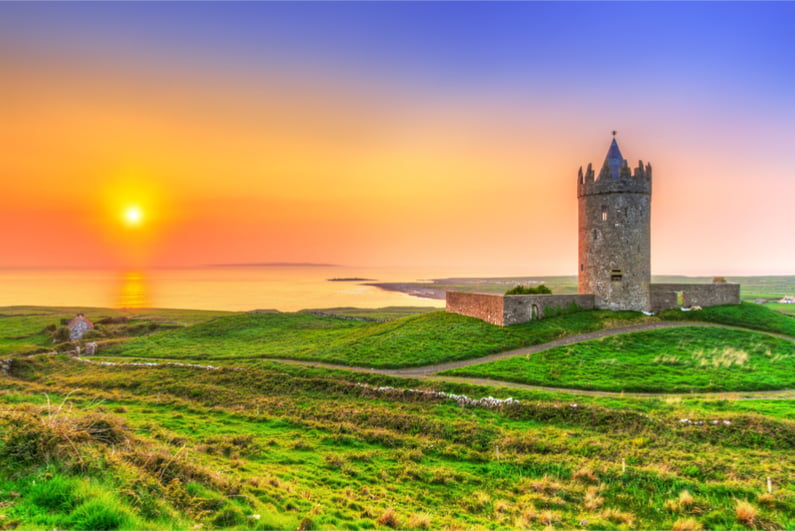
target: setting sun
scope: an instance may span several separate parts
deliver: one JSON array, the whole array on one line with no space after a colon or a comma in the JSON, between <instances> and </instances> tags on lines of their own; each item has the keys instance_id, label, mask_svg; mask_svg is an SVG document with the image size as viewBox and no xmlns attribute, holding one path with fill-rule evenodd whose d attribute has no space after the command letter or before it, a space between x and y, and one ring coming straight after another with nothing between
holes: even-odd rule
<instances>
[{"instance_id":1,"label":"setting sun","mask_svg":"<svg viewBox=\"0 0 795 531\"><path fill-rule=\"evenodd\" d=\"M143 214L140 208L136 206L130 206L125 210L124 215L124 220L126 225L130 227L136 227L140 225L143 218Z\"/></svg>"}]
</instances>

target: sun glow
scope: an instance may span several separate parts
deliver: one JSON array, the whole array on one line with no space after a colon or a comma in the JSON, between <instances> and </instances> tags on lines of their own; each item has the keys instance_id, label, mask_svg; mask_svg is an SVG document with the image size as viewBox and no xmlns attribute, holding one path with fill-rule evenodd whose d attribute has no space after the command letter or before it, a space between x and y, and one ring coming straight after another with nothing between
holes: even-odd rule
<instances>
[{"instance_id":1,"label":"sun glow","mask_svg":"<svg viewBox=\"0 0 795 531\"><path fill-rule=\"evenodd\" d=\"M125 224L129 227L135 227L140 226L143 220L143 213L140 207L136 206L130 206L125 209L123 217Z\"/></svg>"}]
</instances>

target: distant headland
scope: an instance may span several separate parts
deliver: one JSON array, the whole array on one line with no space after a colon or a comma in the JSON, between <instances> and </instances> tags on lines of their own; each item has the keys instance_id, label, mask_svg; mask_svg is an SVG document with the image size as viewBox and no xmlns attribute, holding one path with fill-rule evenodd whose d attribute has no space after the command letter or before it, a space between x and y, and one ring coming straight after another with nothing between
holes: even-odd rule
<instances>
[{"instance_id":1,"label":"distant headland","mask_svg":"<svg viewBox=\"0 0 795 531\"><path fill-rule=\"evenodd\" d=\"M225 268L243 268L250 267L254 268L265 267L340 267L339 264L320 263L302 262L246 262L242 263L209 264L204 267Z\"/></svg>"}]
</instances>

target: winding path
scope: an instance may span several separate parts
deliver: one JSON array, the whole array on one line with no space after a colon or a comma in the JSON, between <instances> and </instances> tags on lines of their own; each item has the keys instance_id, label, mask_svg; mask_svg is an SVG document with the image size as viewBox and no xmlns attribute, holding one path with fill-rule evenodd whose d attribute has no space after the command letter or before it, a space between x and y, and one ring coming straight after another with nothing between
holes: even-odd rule
<instances>
[{"instance_id":1,"label":"winding path","mask_svg":"<svg viewBox=\"0 0 795 531\"><path fill-rule=\"evenodd\" d=\"M468 384L572 394L587 396L622 397L653 397L702 396L753 399L795 399L795 390L694 392L686 393L637 393L602 391L552 387L509 382L484 378L440 376L437 373L451 369L481 364L513 357L537 353L554 348L602 338L638 332L670 328L689 327L706 327L732 329L760 333L787 340L795 344L795 338L787 335L722 324L688 321L662 321L600 330L593 332L574 335L537 345L510 350L477 358L401 369L392 369L370 368L313 361L278 358L263 358L264 360L288 364L398 377ZM166 365L192 367L214 370L229 366L212 366L184 364L165 359L161 362L102 362L77 357L80 362L108 365L136 365L147 366Z\"/></svg>"},{"instance_id":2,"label":"winding path","mask_svg":"<svg viewBox=\"0 0 795 531\"><path fill-rule=\"evenodd\" d=\"M786 340L795 343L795 338L787 335L721 324L689 321L663 321L601 330L593 332L575 335L537 345L502 352L477 358L402 369L391 369L367 368L312 361L275 358L269 358L269 361L322 368L381 374L390 376L490 386L554 392L563 392L580 395L620 397L624 396L649 397L701 396L754 397L791 399L795 398L795 390L749 391L680 393L630 393L550 387L510 382L483 378L438 376L437 373L451 369L481 364L513 357L537 353L554 348L617 335L668 328L689 327L706 327L731 329L761 333Z\"/></svg>"}]
</instances>

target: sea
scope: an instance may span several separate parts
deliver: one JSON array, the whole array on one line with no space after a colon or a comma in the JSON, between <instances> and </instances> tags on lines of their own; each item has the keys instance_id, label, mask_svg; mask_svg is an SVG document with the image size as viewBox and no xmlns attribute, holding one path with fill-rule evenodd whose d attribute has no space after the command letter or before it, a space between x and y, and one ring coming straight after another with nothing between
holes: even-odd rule
<instances>
[{"instance_id":1,"label":"sea","mask_svg":"<svg viewBox=\"0 0 795 531\"><path fill-rule=\"evenodd\" d=\"M301 264L297 265L240 265L122 271L74 269L0 269L0 306L63 306L132 308L164 308L244 311L263 309L286 311L340 307L376 308L390 306L420 306L443 307L444 301L416 297L367 285L366 282L416 282L451 276L450 272L403 268L362 268L343 266Z\"/></svg>"}]
</instances>

